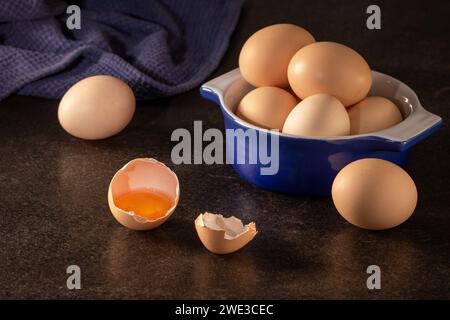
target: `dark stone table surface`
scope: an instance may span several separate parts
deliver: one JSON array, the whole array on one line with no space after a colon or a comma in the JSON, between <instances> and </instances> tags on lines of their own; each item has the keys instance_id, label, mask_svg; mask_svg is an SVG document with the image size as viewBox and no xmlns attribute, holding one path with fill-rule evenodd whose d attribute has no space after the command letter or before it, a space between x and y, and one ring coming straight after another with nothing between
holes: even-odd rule
<instances>
[{"instance_id":1,"label":"dark stone table surface","mask_svg":"<svg viewBox=\"0 0 450 320\"><path fill-rule=\"evenodd\" d=\"M239 178L230 165L172 165L170 155L174 143L169 139L174 128L193 129L193 120L203 120L204 126L223 129L222 116L218 107L200 97L197 88L178 96L139 103L134 119L126 130L113 138L101 141L83 141L66 134L57 122L57 101L15 96L0 102L0 298L234 298L238 299L255 298L310 299L321 298L450 298L450 133L447 124L450 119L450 6L443 1L377 1L382 13L382 30L370 31L365 26L369 1L254 1L247 2L224 59L211 78L236 67L239 50L246 38L259 28L278 22L296 23L308 29L320 40L332 40L349 45L366 57L372 68L401 79L416 91L424 106L444 119L444 127L436 134L413 148L408 169L419 189L419 202L413 217L398 228L382 232L365 231L349 225L338 215L330 198L294 197L258 189ZM178 175L181 185L181 201L172 217L158 229L147 232L134 232L119 225L110 214L107 202L107 188L112 175L126 162L137 157L153 157L168 164ZM193 221L198 214L206 210L241 217L246 221L255 220L260 232L251 244L235 254L220 256L209 253L201 244L194 229ZM73 264L80 265L82 290L69 291L66 286L66 267ZM380 265L382 290L368 290L366 268L372 264Z\"/></svg>"}]
</instances>

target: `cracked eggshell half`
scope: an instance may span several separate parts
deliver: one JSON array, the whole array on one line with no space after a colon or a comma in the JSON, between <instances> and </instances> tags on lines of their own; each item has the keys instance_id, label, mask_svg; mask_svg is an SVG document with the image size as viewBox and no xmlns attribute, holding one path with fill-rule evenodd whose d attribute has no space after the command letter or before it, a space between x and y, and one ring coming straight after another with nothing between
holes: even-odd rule
<instances>
[{"instance_id":1,"label":"cracked eggshell half","mask_svg":"<svg viewBox=\"0 0 450 320\"><path fill-rule=\"evenodd\" d=\"M197 217L195 221L195 227L201 241L206 248L213 253L218 254L226 254L234 252L240 249L250 242L254 238L257 233L256 226L254 222L244 225L241 220L233 216L225 218L222 215L205 212Z\"/></svg>"},{"instance_id":2,"label":"cracked eggshell half","mask_svg":"<svg viewBox=\"0 0 450 320\"><path fill-rule=\"evenodd\" d=\"M168 219L174 211L178 203L179 199L180 191L178 178L174 172L164 164L152 158L137 158L129 162L118 171L113 177L110 183L108 193L108 201L110 209L113 215L118 222L129 229L138 230L149 230L158 227ZM115 199L124 194L136 190L141 190L146 189L157 191L164 194L169 197L173 204L167 211L165 215L155 220L151 220L137 215L133 212L127 212L116 206Z\"/></svg>"}]
</instances>

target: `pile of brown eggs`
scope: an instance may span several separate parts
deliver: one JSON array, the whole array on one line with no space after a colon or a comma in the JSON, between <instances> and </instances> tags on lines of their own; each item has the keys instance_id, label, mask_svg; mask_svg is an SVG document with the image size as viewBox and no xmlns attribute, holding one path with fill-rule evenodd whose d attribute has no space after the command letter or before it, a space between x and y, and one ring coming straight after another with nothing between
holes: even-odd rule
<instances>
[{"instance_id":1,"label":"pile of brown eggs","mask_svg":"<svg viewBox=\"0 0 450 320\"><path fill-rule=\"evenodd\" d=\"M245 43L240 53L239 60L240 71L245 80L256 88L245 95L236 109L236 115L247 122L265 129L276 129L288 134L303 136L337 136L361 134L383 130L402 121L402 115L394 103L386 98L377 96L367 96L372 84L372 74L369 66L363 57L352 49L344 45L332 42L316 42L313 36L303 28L290 24L276 24L262 29L253 34Z\"/></svg>"},{"instance_id":2,"label":"pile of brown eggs","mask_svg":"<svg viewBox=\"0 0 450 320\"><path fill-rule=\"evenodd\" d=\"M279 130L284 133L299 136L329 137L362 134L379 131L395 125L402 121L402 115L396 105L387 98L378 96L368 96L372 85L372 72L364 58L354 50L344 45L332 42L316 42L313 36L303 28L290 24L277 24L259 30L248 39L241 50L239 60L240 71L244 79L255 87L242 98L235 112L239 118L261 128ZM332 198L337 210L348 222L359 227L372 230L382 230L397 226L407 220L413 212L417 203L417 190L413 180L402 168L386 160L368 158L352 162L339 172L332 185Z\"/></svg>"}]
</instances>

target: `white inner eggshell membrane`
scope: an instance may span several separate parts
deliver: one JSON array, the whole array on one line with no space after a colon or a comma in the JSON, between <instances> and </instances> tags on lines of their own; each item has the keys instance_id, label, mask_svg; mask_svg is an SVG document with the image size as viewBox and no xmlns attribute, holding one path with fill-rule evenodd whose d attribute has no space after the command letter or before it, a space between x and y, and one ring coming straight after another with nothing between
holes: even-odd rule
<instances>
[{"instance_id":1,"label":"white inner eggshell membrane","mask_svg":"<svg viewBox=\"0 0 450 320\"><path fill-rule=\"evenodd\" d=\"M202 216L201 223L202 221L202 226L206 227L212 230L221 231L225 232L224 238L229 240L237 238L248 231L249 227L248 225L243 225L241 220L233 216L226 218L219 214L215 214L206 212Z\"/></svg>"},{"instance_id":2,"label":"white inner eggshell membrane","mask_svg":"<svg viewBox=\"0 0 450 320\"><path fill-rule=\"evenodd\" d=\"M136 159L131 161L118 171L111 184L113 198L115 197L134 190L143 189L149 189L162 192L173 200L176 200L179 192L178 187L178 181L174 173L167 167L163 164L153 159Z\"/></svg>"}]
</instances>

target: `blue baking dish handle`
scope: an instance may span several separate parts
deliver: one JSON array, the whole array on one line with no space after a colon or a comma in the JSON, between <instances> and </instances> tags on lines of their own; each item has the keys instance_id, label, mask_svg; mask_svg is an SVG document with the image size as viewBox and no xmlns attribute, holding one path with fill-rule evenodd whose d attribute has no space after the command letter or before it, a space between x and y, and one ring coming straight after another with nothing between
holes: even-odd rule
<instances>
[{"instance_id":1,"label":"blue baking dish handle","mask_svg":"<svg viewBox=\"0 0 450 320\"><path fill-rule=\"evenodd\" d=\"M390 144L395 147L399 151L405 151L409 149L413 146L427 138L441 128L443 124L441 117L429 112L423 108L417 99L416 110L399 124L390 128L378 132L371 136L366 137L366 139L374 139L386 143L386 145Z\"/></svg>"},{"instance_id":2,"label":"blue baking dish handle","mask_svg":"<svg viewBox=\"0 0 450 320\"><path fill-rule=\"evenodd\" d=\"M219 95L209 88L201 86L200 89L200 93L202 97L213 102L214 102L220 106L221 104Z\"/></svg>"},{"instance_id":3,"label":"blue baking dish handle","mask_svg":"<svg viewBox=\"0 0 450 320\"><path fill-rule=\"evenodd\" d=\"M424 130L424 131L420 133L408 140L401 142L400 143L399 151L400 150L401 151L410 149L413 146L427 138L440 129L443 125L442 120L438 120L438 122ZM398 140L394 142L399 143Z\"/></svg>"}]
</instances>

